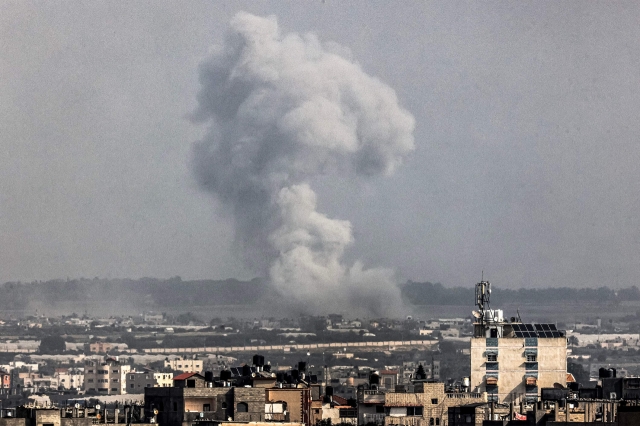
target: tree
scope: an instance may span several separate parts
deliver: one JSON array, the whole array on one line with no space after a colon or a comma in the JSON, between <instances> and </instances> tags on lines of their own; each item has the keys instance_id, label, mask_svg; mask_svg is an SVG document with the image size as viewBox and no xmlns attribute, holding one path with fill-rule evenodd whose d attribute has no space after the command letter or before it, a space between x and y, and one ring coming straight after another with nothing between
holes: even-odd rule
<instances>
[{"instance_id":1,"label":"tree","mask_svg":"<svg viewBox=\"0 0 640 426\"><path fill-rule=\"evenodd\" d=\"M567 364L567 371L573 375L577 382L583 385L587 384L590 380L590 376L588 370L587 372L581 364L572 362Z\"/></svg>"},{"instance_id":2,"label":"tree","mask_svg":"<svg viewBox=\"0 0 640 426\"><path fill-rule=\"evenodd\" d=\"M570 336L569 335L568 340L569 345L574 346L575 346L579 345L579 341L577 337L575 336Z\"/></svg>"},{"instance_id":3,"label":"tree","mask_svg":"<svg viewBox=\"0 0 640 426\"><path fill-rule=\"evenodd\" d=\"M42 338L40 344L39 348L39 352L42 353L52 354L64 352L65 348L65 343L64 339L60 336L53 335L51 336L46 336Z\"/></svg>"}]
</instances>

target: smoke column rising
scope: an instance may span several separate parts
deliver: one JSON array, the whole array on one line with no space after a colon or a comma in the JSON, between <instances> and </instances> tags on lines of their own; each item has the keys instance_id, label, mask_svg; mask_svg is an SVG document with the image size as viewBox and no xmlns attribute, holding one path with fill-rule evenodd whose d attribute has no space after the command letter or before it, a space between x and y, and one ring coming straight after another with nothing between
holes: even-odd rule
<instances>
[{"instance_id":1,"label":"smoke column rising","mask_svg":"<svg viewBox=\"0 0 640 426\"><path fill-rule=\"evenodd\" d=\"M275 17L259 17L240 12L232 20L223 44L214 47L210 56L201 64L199 105L194 115L196 121L211 123L207 135L193 146L193 164L196 176L202 187L216 196L233 213L236 241L248 264L255 272L269 277L273 286L283 294L302 303L311 311L363 308L362 312L384 315L397 312L400 306L399 290L389 269L366 269L359 263L349 267L341 261L344 251L353 240L351 225L348 221L329 218L316 210L316 195L308 183L311 177L321 174L357 175L369 176L392 173L414 146L413 134L414 120L410 113L400 107L394 90L363 72L359 66L347 58L348 50L333 43L321 43L314 34L281 34Z\"/></svg>"}]
</instances>

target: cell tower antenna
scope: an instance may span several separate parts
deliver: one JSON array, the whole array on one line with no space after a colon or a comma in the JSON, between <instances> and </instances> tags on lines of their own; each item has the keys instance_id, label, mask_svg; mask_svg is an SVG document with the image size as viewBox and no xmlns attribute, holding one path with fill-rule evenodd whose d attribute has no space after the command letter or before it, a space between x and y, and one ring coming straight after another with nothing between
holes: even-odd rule
<instances>
[{"instance_id":1,"label":"cell tower antenna","mask_svg":"<svg viewBox=\"0 0 640 426\"><path fill-rule=\"evenodd\" d=\"M490 282L484 280L483 271L482 272L482 278L481 282L477 283L475 291L476 300L476 304L479 309L479 318L482 325L486 324L488 319L486 316L488 313L490 306L490 302L491 286Z\"/></svg>"}]
</instances>

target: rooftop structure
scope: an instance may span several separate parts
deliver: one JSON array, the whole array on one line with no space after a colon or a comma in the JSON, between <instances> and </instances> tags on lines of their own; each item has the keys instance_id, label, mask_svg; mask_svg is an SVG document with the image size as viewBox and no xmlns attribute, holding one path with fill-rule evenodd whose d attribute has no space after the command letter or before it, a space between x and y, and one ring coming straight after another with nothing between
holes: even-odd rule
<instances>
[{"instance_id":1,"label":"rooftop structure","mask_svg":"<svg viewBox=\"0 0 640 426\"><path fill-rule=\"evenodd\" d=\"M490 308L491 283L483 280L476 285L476 303L479 309L473 312L475 319L474 334L471 340L471 388L477 392L487 392L489 400L501 403L530 403L538 401L541 387L566 386L567 374L567 342L565 332L557 329L554 324L523 324L519 316L506 319L502 310Z\"/></svg>"}]
</instances>

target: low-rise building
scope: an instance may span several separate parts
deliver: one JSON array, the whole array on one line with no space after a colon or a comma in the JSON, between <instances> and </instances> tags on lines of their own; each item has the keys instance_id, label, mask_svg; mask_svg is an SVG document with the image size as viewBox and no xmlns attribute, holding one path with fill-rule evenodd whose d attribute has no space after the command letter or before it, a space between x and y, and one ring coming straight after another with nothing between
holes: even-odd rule
<instances>
[{"instance_id":1,"label":"low-rise building","mask_svg":"<svg viewBox=\"0 0 640 426\"><path fill-rule=\"evenodd\" d=\"M164 362L164 366L173 370L182 372L186 373L193 372L203 372L203 361L198 359L194 359L179 357L175 358L166 358Z\"/></svg>"}]
</instances>

